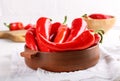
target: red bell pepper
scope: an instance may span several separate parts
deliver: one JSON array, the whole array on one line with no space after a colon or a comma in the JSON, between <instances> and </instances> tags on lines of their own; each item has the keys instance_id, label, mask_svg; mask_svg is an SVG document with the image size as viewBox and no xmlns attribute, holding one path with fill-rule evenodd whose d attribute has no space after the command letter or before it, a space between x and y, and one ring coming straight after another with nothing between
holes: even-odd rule
<instances>
[{"instance_id":1,"label":"red bell pepper","mask_svg":"<svg viewBox=\"0 0 120 81\"><path fill-rule=\"evenodd\" d=\"M56 51L65 51L76 50L80 50L85 49L89 47L94 44L95 38L93 33L90 32L92 31L87 30L82 33L78 35L80 36L78 36L72 41L70 41L62 43L55 43L48 40L43 36L41 36L43 35L39 33L38 36L38 38L43 45L47 47L51 50Z\"/></svg>"},{"instance_id":2,"label":"red bell pepper","mask_svg":"<svg viewBox=\"0 0 120 81\"><path fill-rule=\"evenodd\" d=\"M65 42L68 37L70 33L70 29L65 25L61 25L58 30L57 34L54 40L54 42L58 43L62 43Z\"/></svg>"},{"instance_id":3,"label":"red bell pepper","mask_svg":"<svg viewBox=\"0 0 120 81\"><path fill-rule=\"evenodd\" d=\"M26 46L32 50L38 51L38 48L36 39L36 35L35 28L30 28L26 33L25 38L26 42Z\"/></svg>"},{"instance_id":4,"label":"red bell pepper","mask_svg":"<svg viewBox=\"0 0 120 81\"><path fill-rule=\"evenodd\" d=\"M16 30L20 30L24 29L23 23L21 22L13 22L8 25L5 23L3 24L8 27L10 31Z\"/></svg>"},{"instance_id":5,"label":"red bell pepper","mask_svg":"<svg viewBox=\"0 0 120 81\"><path fill-rule=\"evenodd\" d=\"M50 50L40 42L42 41L38 39L38 35L40 34L46 38L48 40L50 40L50 33L51 27L51 23L50 19L45 17L42 17L38 19L36 26L36 34L37 38L38 46L41 52L42 51L46 52L50 51Z\"/></svg>"},{"instance_id":6,"label":"red bell pepper","mask_svg":"<svg viewBox=\"0 0 120 81\"><path fill-rule=\"evenodd\" d=\"M93 13L95 14L90 14L88 17L95 19L106 19L111 18L111 16L103 14L97 13Z\"/></svg>"},{"instance_id":7,"label":"red bell pepper","mask_svg":"<svg viewBox=\"0 0 120 81\"><path fill-rule=\"evenodd\" d=\"M83 30L86 30L87 23L81 18L77 18L73 20L72 23L71 31L70 35L66 41L70 41L75 39L83 32L85 31Z\"/></svg>"}]
</instances>

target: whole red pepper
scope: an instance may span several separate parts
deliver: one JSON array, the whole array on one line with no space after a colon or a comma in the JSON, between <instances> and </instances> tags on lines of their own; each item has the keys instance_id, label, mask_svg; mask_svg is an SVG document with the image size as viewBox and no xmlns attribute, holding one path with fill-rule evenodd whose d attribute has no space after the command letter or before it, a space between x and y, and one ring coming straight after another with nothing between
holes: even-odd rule
<instances>
[{"instance_id":1,"label":"whole red pepper","mask_svg":"<svg viewBox=\"0 0 120 81\"><path fill-rule=\"evenodd\" d=\"M60 41L61 39L60 39L61 37L58 37L61 36L60 34L63 34L63 32L61 32L61 30L63 31L65 29L65 31L64 32L66 32L69 31L70 29L67 28L67 29L65 29L65 27L66 26L65 24L67 20L67 16L64 17L64 20L63 23L60 23L60 22L56 22L52 24L52 26L51 26L50 35L51 35L51 41L54 41L55 42L55 41L57 42ZM63 38L66 38L65 34ZM63 28L60 28L60 27L63 27ZM65 39L62 39L62 40L65 40ZM58 31L59 28L59 31ZM66 31L66 30L68 30ZM58 35L56 36L56 35ZM67 34L67 33L66 34ZM55 40L54 40L55 39ZM59 39L59 40L58 39Z\"/></svg>"},{"instance_id":2,"label":"whole red pepper","mask_svg":"<svg viewBox=\"0 0 120 81\"><path fill-rule=\"evenodd\" d=\"M39 18L36 24L36 34L37 38L38 46L41 52L42 51L46 52L50 51L47 47L42 44L40 39L38 39L39 35L40 34L48 40L50 40L50 36L51 24L51 20L50 19L45 17L40 17L42 18Z\"/></svg>"},{"instance_id":3,"label":"whole red pepper","mask_svg":"<svg viewBox=\"0 0 120 81\"><path fill-rule=\"evenodd\" d=\"M58 43L62 43L65 42L68 37L70 33L70 29L65 25L61 25L58 30L57 34L54 40L54 42Z\"/></svg>"},{"instance_id":4,"label":"whole red pepper","mask_svg":"<svg viewBox=\"0 0 120 81\"><path fill-rule=\"evenodd\" d=\"M66 41L70 41L75 39L76 38L83 32L84 32L85 29L86 31L87 23L81 18L77 18L73 20L72 23L71 31L70 35Z\"/></svg>"},{"instance_id":5,"label":"whole red pepper","mask_svg":"<svg viewBox=\"0 0 120 81\"><path fill-rule=\"evenodd\" d=\"M16 30L20 30L24 29L24 27L22 23L23 22L12 22L14 23L10 23L8 26L5 22L4 25L8 27L10 31Z\"/></svg>"},{"instance_id":6,"label":"whole red pepper","mask_svg":"<svg viewBox=\"0 0 120 81\"><path fill-rule=\"evenodd\" d=\"M55 43L48 40L43 36L39 33L38 36L38 38L43 45L47 47L51 50L58 51L65 51L76 50L80 50L85 49L89 47L94 44L95 39L94 35L91 31L87 30L85 31L78 36L72 41L70 41L62 43Z\"/></svg>"},{"instance_id":7,"label":"whole red pepper","mask_svg":"<svg viewBox=\"0 0 120 81\"><path fill-rule=\"evenodd\" d=\"M25 38L26 42L26 46L32 50L38 51L38 48L36 39L36 35L35 28L30 28L26 33Z\"/></svg>"},{"instance_id":8,"label":"whole red pepper","mask_svg":"<svg viewBox=\"0 0 120 81\"><path fill-rule=\"evenodd\" d=\"M95 14L90 14L88 17L95 19L106 19L111 18L111 16L103 14L97 13L93 13Z\"/></svg>"}]
</instances>

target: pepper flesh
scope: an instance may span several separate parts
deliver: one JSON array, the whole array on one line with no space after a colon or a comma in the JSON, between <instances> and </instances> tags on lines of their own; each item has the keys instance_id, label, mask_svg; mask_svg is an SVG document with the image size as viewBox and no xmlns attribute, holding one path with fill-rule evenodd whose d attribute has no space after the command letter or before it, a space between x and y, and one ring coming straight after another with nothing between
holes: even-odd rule
<instances>
[{"instance_id":1,"label":"pepper flesh","mask_svg":"<svg viewBox=\"0 0 120 81\"><path fill-rule=\"evenodd\" d=\"M35 36L36 32L35 34L35 28L30 28L26 33L25 38L26 42L26 46L32 50L38 51L38 48L36 38L36 34Z\"/></svg>"},{"instance_id":2,"label":"pepper flesh","mask_svg":"<svg viewBox=\"0 0 120 81\"><path fill-rule=\"evenodd\" d=\"M38 38L38 34L40 34L46 38L48 40L50 40L50 36L51 24L50 19L45 17L42 17L38 19L36 26L36 34L37 38L38 46L40 50L41 51L46 52L50 51L47 47L42 44Z\"/></svg>"},{"instance_id":3,"label":"pepper flesh","mask_svg":"<svg viewBox=\"0 0 120 81\"><path fill-rule=\"evenodd\" d=\"M51 25L50 35L55 34L57 33L58 29L61 25L61 23L60 22L56 22Z\"/></svg>"},{"instance_id":4,"label":"pepper flesh","mask_svg":"<svg viewBox=\"0 0 120 81\"><path fill-rule=\"evenodd\" d=\"M57 34L54 40L54 42L58 43L62 43L65 42L68 37L70 33L70 29L65 25L61 25L58 30Z\"/></svg>"},{"instance_id":5,"label":"pepper flesh","mask_svg":"<svg viewBox=\"0 0 120 81\"><path fill-rule=\"evenodd\" d=\"M65 51L76 50L80 50L85 49L89 47L94 44L95 39L93 33L90 32L92 31L87 30L85 31L74 39L74 41L70 41L62 43L55 43L48 40L43 36L39 33L38 36L39 34L38 38L41 42L41 43L50 49L54 51Z\"/></svg>"},{"instance_id":6,"label":"pepper flesh","mask_svg":"<svg viewBox=\"0 0 120 81\"><path fill-rule=\"evenodd\" d=\"M81 18L77 18L73 20L72 23L71 31L70 35L66 41L71 41L72 39L72 41L78 37L83 31L84 33L84 30L86 30L87 23Z\"/></svg>"},{"instance_id":7,"label":"pepper flesh","mask_svg":"<svg viewBox=\"0 0 120 81\"><path fill-rule=\"evenodd\" d=\"M51 24L51 22L49 18L45 17L42 17L38 19L36 26L36 33L40 33L46 38L49 40L50 36Z\"/></svg>"},{"instance_id":8,"label":"pepper flesh","mask_svg":"<svg viewBox=\"0 0 120 81\"><path fill-rule=\"evenodd\" d=\"M61 23L60 22L56 22L51 25L50 36L50 41L54 41L55 38L59 28L61 25Z\"/></svg>"}]
</instances>

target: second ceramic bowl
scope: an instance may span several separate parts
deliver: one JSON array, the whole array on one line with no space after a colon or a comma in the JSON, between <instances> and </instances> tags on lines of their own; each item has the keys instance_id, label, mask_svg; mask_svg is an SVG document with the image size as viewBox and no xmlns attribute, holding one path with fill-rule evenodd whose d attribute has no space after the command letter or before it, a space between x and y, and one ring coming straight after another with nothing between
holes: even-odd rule
<instances>
[{"instance_id":1,"label":"second ceramic bowl","mask_svg":"<svg viewBox=\"0 0 120 81\"><path fill-rule=\"evenodd\" d=\"M104 30L105 33L108 31L114 26L116 19L114 16L111 16L111 18L105 19L97 19L87 18L83 17L83 19L87 22L88 28L89 29L98 30L102 30L100 29Z\"/></svg>"}]
</instances>

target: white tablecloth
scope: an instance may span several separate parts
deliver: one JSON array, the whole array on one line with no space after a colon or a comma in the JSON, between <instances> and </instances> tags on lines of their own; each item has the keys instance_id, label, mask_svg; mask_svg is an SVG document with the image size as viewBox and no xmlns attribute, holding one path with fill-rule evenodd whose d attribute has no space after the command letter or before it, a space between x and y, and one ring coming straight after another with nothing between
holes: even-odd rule
<instances>
[{"instance_id":1,"label":"white tablecloth","mask_svg":"<svg viewBox=\"0 0 120 81\"><path fill-rule=\"evenodd\" d=\"M104 40L102 44L100 44L100 47L101 57L97 65L88 69L84 70L77 71L73 72L66 73L66 72L59 73L49 72L39 68L37 71L32 70L25 65L24 60L20 55L20 52L24 50L24 43L14 43L10 41L6 40L1 40L0 38L0 54L1 52L0 59L0 81L36 81L120 81L120 34L120 30L112 30L110 31L104 35Z\"/></svg>"}]
</instances>

